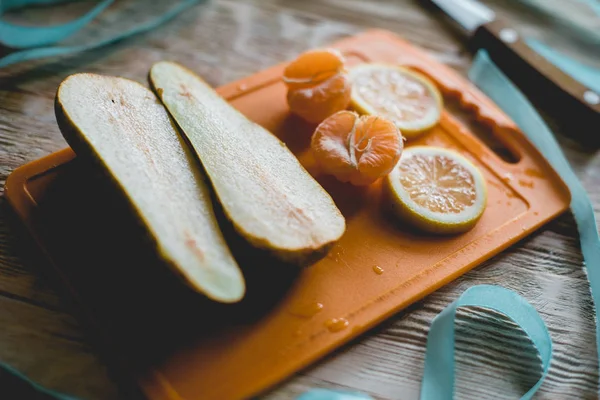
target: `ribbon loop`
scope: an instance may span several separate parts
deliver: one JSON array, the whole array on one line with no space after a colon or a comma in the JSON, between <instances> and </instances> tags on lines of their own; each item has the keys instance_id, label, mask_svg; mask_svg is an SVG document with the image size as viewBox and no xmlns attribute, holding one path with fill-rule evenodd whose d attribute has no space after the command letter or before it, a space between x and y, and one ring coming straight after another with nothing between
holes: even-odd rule
<instances>
[{"instance_id":1,"label":"ribbon loop","mask_svg":"<svg viewBox=\"0 0 600 400\"><path fill-rule=\"evenodd\" d=\"M110 5L115 0L104 0L83 16L66 24L49 27L28 27L11 24L0 20L0 42L10 47L24 49L12 53L0 59L0 68L21 62L82 52L114 43L126 38L155 29L188 8L201 2L203 0L180 0L173 7L154 19L113 35L87 44L68 46L50 46L77 32L90 22ZM5 11L33 4L51 4L64 3L66 0L0 0L0 14Z\"/></svg>"},{"instance_id":2,"label":"ribbon loop","mask_svg":"<svg viewBox=\"0 0 600 400\"><path fill-rule=\"evenodd\" d=\"M103 0L83 16L70 22L63 24L51 26L35 27L18 25L0 20L0 43L8 47L20 49L50 45L65 39L80 30L88 24L110 5L115 1L113 0ZM6 11L10 9L22 8L32 4L41 4L39 3L51 4L57 2L50 0L43 1L37 0L13 0L10 4L2 6L0 12Z\"/></svg>"},{"instance_id":3,"label":"ribbon loop","mask_svg":"<svg viewBox=\"0 0 600 400\"><path fill-rule=\"evenodd\" d=\"M521 399L527 400L531 398L541 385L546 376L549 369L552 351L552 345L549 333L543 321L535 309L526 301L514 292L498 286L488 285L477 285L469 288L456 300L448 306L434 318L428 336L425 360L425 369L421 387L421 400L449 400L453 398L455 374L454 357L455 330L454 326L457 308L461 307L474 306L486 308L503 314L510 318L521 327L530 338L541 356L543 372L539 380Z\"/></svg>"}]
</instances>

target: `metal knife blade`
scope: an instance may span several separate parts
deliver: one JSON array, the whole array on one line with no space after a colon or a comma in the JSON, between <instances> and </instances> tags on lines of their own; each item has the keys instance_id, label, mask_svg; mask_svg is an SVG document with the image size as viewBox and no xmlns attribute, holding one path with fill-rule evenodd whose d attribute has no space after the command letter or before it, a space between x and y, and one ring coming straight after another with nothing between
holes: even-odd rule
<instances>
[{"instance_id":1,"label":"metal knife blade","mask_svg":"<svg viewBox=\"0 0 600 400\"><path fill-rule=\"evenodd\" d=\"M496 18L494 11L477 1L471 0L430 0L454 20L459 23L462 27L470 33L473 33L479 26L492 21Z\"/></svg>"}]
</instances>

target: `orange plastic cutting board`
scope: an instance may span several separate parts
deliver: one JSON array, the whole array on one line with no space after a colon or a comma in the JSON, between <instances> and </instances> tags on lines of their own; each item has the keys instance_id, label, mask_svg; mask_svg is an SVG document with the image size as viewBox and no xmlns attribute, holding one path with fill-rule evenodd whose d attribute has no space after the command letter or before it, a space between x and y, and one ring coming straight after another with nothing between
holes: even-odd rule
<instances>
[{"instance_id":1,"label":"orange plastic cutting board","mask_svg":"<svg viewBox=\"0 0 600 400\"><path fill-rule=\"evenodd\" d=\"M425 53L386 31L371 31L333 44L342 50L352 64L377 61L402 64L422 71L436 81L448 100L455 99L479 121L494 131L517 162L505 162L447 110L439 125L413 143L443 146L461 152L483 170L489 189L488 206L481 220L472 231L458 236L438 237L419 234L389 215L382 203L380 184L358 189L320 174L308 149L311 127L289 113L281 80L283 64L220 88L219 92L243 113L281 138L332 196L347 219L348 231L326 257L301 272L280 264L244 244L223 220L223 225L248 282L248 297L238 305L214 305L188 290L161 267L153 264L143 243L120 202L86 164L67 149L21 167L10 176L5 189L10 204L86 308L121 363L136 376L148 398L159 400L192 399L239 399L260 393L419 299L436 290L528 234L568 208L570 196L566 187L551 167L502 111L461 76L428 57Z\"/></svg>"}]
</instances>

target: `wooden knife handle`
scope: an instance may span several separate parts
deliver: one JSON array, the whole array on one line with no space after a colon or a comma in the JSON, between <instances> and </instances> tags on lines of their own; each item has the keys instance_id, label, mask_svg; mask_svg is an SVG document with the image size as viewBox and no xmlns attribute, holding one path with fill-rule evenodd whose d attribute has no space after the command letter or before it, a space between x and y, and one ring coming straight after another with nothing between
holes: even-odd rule
<instances>
[{"instance_id":1,"label":"wooden knife handle","mask_svg":"<svg viewBox=\"0 0 600 400\"><path fill-rule=\"evenodd\" d=\"M543 108L560 123L564 123L569 127L578 127L574 129L569 129L569 134L576 135L585 142L600 146L600 94L588 88L555 66L528 46L519 33L500 20L496 20L479 27L473 36L472 43L476 48L483 48L487 50L491 58L518 87L529 97Z\"/></svg>"}]
</instances>

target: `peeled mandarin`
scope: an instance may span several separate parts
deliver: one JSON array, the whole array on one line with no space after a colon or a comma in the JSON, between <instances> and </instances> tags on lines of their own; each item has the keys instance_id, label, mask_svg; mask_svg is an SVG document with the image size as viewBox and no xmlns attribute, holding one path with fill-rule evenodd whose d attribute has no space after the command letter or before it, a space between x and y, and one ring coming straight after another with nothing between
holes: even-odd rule
<instances>
[{"instance_id":1,"label":"peeled mandarin","mask_svg":"<svg viewBox=\"0 0 600 400\"><path fill-rule=\"evenodd\" d=\"M403 139L399 130L393 122L383 117L375 116L360 116L354 112L348 111L340 111L327 118L317 127L311 141L311 148L316 160L325 172L334 176L342 182L349 182L355 185L368 185L385 176L391 172L399 161L403 148Z\"/></svg>"},{"instance_id":2,"label":"peeled mandarin","mask_svg":"<svg viewBox=\"0 0 600 400\"><path fill-rule=\"evenodd\" d=\"M292 90L310 87L320 83L344 71L344 59L341 53L336 49L319 49L304 52L286 67L283 74L283 80L287 87Z\"/></svg>"},{"instance_id":3,"label":"peeled mandarin","mask_svg":"<svg viewBox=\"0 0 600 400\"><path fill-rule=\"evenodd\" d=\"M335 49L318 49L302 53L285 68L282 78L287 87L287 101L291 112L312 123L319 123L329 116L348 107L351 99L352 89L350 80L344 68L345 61L341 53Z\"/></svg>"},{"instance_id":4,"label":"peeled mandarin","mask_svg":"<svg viewBox=\"0 0 600 400\"><path fill-rule=\"evenodd\" d=\"M344 74L339 74L326 80L315 86L301 89L289 90L287 94L287 101L291 111L307 121L313 123L319 123L331 115L347 108L350 102L351 94L351 86L349 78Z\"/></svg>"}]
</instances>

